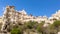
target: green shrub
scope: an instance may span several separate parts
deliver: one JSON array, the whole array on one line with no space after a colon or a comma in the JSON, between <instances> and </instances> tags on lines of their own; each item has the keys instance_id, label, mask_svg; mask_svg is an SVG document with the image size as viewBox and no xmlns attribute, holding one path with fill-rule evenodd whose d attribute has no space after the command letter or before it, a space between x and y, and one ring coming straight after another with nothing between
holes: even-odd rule
<instances>
[{"instance_id":1,"label":"green shrub","mask_svg":"<svg viewBox=\"0 0 60 34\"><path fill-rule=\"evenodd\" d=\"M11 30L11 34L23 34L23 33L22 29L14 28Z\"/></svg>"},{"instance_id":2,"label":"green shrub","mask_svg":"<svg viewBox=\"0 0 60 34\"><path fill-rule=\"evenodd\" d=\"M28 21L30 22L25 23L26 28L32 29L37 23L33 21Z\"/></svg>"}]
</instances>

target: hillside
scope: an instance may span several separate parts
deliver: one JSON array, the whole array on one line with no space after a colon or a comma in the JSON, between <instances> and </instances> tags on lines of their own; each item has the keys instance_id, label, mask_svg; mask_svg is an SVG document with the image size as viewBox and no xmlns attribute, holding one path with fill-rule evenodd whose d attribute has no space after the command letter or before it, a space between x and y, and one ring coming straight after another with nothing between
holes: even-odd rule
<instances>
[{"instance_id":1,"label":"hillside","mask_svg":"<svg viewBox=\"0 0 60 34\"><path fill-rule=\"evenodd\" d=\"M60 15L60 10L59 10L54 14L50 17L49 18L46 16L34 16L30 14L30 15L27 14L25 10L19 11L21 12L16 11L14 6L6 6L4 13L2 17L0 17L0 30L1 28L0 33L3 34L58 34L59 31L60 33L60 17L59 13Z\"/></svg>"}]
</instances>

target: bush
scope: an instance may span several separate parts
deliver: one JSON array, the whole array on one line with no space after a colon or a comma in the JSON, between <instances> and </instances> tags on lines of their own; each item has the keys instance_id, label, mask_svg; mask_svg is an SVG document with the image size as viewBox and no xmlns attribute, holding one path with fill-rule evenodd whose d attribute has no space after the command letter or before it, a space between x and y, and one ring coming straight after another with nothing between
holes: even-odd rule
<instances>
[{"instance_id":1,"label":"bush","mask_svg":"<svg viewBox=\"0 0 60 34\"><path fill-rule=\"evenodd\" d=\"M23 33L22 29L14 28L11 30L11 34L23 34Z\"/></svg>"},{"instance_id":2,"label":"bush","mask_svg":"<svg viewBox=\"0 0 60 34\"><path fill-rule=\"evenodd\" d=\"M37 23L33 21L34 22L30 21L26 23L25 24L26 28L32 29Z\"/></svg>"},{"instance_id":3,"label":"bush","mask_svg":"<svg viewBox=\"0 0 60 34\"><path fill-rule=\"evenodd\" d=\"M38 25L36 30L40 33L43 33L44 29L43 27L44 23L45 22L42 22L39 24Z\"/></svg>"},{"instance_id":4,"label":"bush","mask_svg":"<svg viewBox=\"0 0 60 34\"><path fill-rule=\"evenodd\" d=\"M60 26L60 21L58 20L54 22L53 25L57 27Z\"/></svg>"}]
</instances>

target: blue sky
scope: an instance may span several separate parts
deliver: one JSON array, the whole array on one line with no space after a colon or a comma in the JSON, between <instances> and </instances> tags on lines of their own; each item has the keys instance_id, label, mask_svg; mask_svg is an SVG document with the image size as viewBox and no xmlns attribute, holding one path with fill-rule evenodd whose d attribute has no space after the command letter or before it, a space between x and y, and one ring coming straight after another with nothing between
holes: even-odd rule
<instances>
[{"instance_id":1,"label":"blue sky","mask_svg":"<svg viewBox=\"0 0 60 34\"><path fill-rule=\"evenodd\" d=\"M15 9L18 10L18 11L23 9L26 10L27 13L30 14L34 15L35 16L44 16L45 15L49 17L58 10L60 9L60 0L0 0L0 16L2 16L4 11L3 12L3 8L7 6L7 5L14 6L15 6Z\"/></svg>"}]
</instances>

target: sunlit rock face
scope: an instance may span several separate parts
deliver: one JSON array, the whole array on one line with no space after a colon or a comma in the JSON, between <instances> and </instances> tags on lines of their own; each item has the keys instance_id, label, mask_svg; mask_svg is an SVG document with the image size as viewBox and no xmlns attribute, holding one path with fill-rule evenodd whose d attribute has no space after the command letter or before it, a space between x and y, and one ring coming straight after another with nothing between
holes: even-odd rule
<instances>
[{"instance_id":1,"label":"sunlit rock face","mask_svg":"<svg viewBox=\"0 0 60 34\"><path fill-rule=\"evenodd\" d=\"M3 31L7 31L8 26L9 28L10 23L13 23L15 19L15 13L14 6L7 6L5 9L4 14L2 20L3 18L3 24L1 30Z\"/></svg>"},{"instance_id":2,"label":"sunlit rock face","mask_svg":"<svg viewBox=\"0 0 60 34\"><path fill-rule=\"evenodd\" d=\"M29 21L37 21L39 24L41 21L45 21L48 20L46 16L41 16L39 17L38 15L38 17L30 15L26 15L28 14L24 11L26 10L22 10L19 12L14 9L16 7L12 6L6 6L4 13L2 17L3 17L2 20L3 18L3 23L1 31L2 30L3 31L8 29L6 28L10 25L9 24L13 23L11 24L17 24L15 23L22 22L23 23Z\"/></svg>"},{"instance_id":3,"label":"sunlit rock face","mask_svg":"<svg viewBox=\"0 0 60 34\"><path fill-rule=\"evenodd\" d=\"M60 32L57 33L60 34Z\"/></svg>"},{"instance_id":4,"label":"sunlit rock face","mask_svg":"<svg viewBox=\"0 0 60 34\"><path fill-rule=\"evenodd\" d=\"M28 15L25 10L17 11L14 9L16 7L12 6L6 6L4 13L2 17L3 24L1 29L2 31L7 30L7 27L12 23L13 24L17 24L18 22L22 22L20 23L24 24L24 22L33 21L37 21L35 22L41 23L43 20L45 22L44 27L48 26L48 23L53 24L54 21L56 20L60 20L60 10L59 10L54 14L50 17L48 19L47 16L36 16Z\"/></svg>"},{"instance_id":5,"label":"sunlit rock face","mask_svg":"<svg viewBox=\"0 0 60 34\"><path fill-rule=\"evenodd\" d=\"M5 8L4 15L3 15L3 25L2 25L2 29L1 30L3 31L3 30L6 30L8 25L8 28L11 18L13 18L14 15L13 15L14 14L13 12L14 12L14 6L8 6ZM13 15L13 16L12 16Z\"/></svg>"},{"instance_id":6,"label":"sunlit rock face","mask_svg":"<svg viewBox=\"0 0 60 34\"><path fill-rule=\"evenodd\" d=\"M49 19L51 24L53 24L54 21L59 20L60 20L60 10L59 10L57 11L55 12L57 13L52 14L52 16L47 19Z\"/></svg>"},{"instance_id":7,"label":"sunlit rock face","mask_svg":"<svg viewBox=\"0 0 60 34\"><path fill-rule=\"evenodd\" d=\"M6 32L8 25L9 27L9 24L13 23L14 24L18 23L20 20L24 20L25 18L23 17L27 16L27 14L23 9L21 12L17 12L14 8L14 6L7 6L5 9L3 17L2 15L3 19L2 21L3 21L2 29L0 30L4 31L5 30Z\"/></svg>"},{"instance_id":8,"label":"sunlit rock face","mask_svg":"<svg viewBox=\"0 0 60 34\"><path fill-rule=\"evenodd\" d=\"M60 20L60 10L58 10L58 12L57 10L55 14L51 14L53 15L49 18L54 19Z\"/></svg>"}]
</instances>

